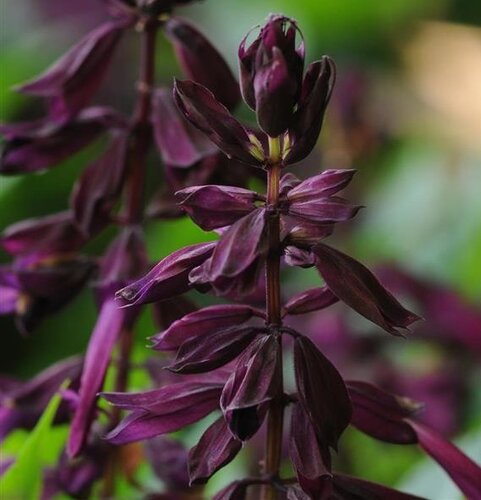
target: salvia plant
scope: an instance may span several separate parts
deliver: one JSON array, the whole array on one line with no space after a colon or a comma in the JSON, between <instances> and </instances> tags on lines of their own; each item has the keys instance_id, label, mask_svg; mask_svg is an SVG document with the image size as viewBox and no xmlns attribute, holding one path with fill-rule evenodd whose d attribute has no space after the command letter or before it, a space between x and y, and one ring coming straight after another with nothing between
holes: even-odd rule
<instances>
[{"instance_id":1,"label":"salvia plant","mask_svg":"<svg viewBox=\"0 0 481 500\"><path fill-rule=\"evenodd\" d=\"M398 499L419 498L337 471L333 461L342 433L350 425L376 439L395 444L417 444L444 468L468 499L481 499L481 468L418 417L423 405L359 380L346 380L310 338L292 326L293 317L324 309L340 301L393 336L403 336L419 316L405 308L362 263L325 243L337 224L353 218L361 208L338 195L352 181L354 170L327 170L304 180L284 170L304 160L315 147L335 81L335 64L327 55L305 67L304 40L295 20L271 14L264 25L239 43L239 85L218 51L193 25L171 13L175 6L189 1L109 0L111 19L84 37L41 76L21 86L19 91L44 98L48 113L39 121L2 125L6 141L0 170L9 175L51 168L101 136L107 137L105 150L83 172L73 188L69 211L15 224L4 231L0 244L15 260L1 268L2 313L15 313L19 330L28 334L44 317L59 310L88 283L93 283L99 314L84 357L61 361L25 383L3 380L0 433L3 438L16 428L32 428L63 381L68 380L55 421L71 423L68 441L57 465L44 473L43 499L64 492L79 498L88 497L95 482L103 477L102 496L115 497L115 474L122 473L136 484L127 462L138 453L130 443L148 441L144 455L166 487L148 498L202 498L202 486L213 474L233 460L249 440L257 448L260 436L266 440L256 475L238 479L216 495L215 499ZM130 118L110 108L91 105L122 36L130 29L139 32L141 48L136 105ZM179 249L149 269L143 234L146 219L182 216L184 212L204 231L216 231L219 239ZM134 327L144 304L152 303L160 332L150 338L153 350L165 353L146 367L157 386L145 392L127 393ZM176 80L173 89L155 87L155 42L160 31L171 41L187 80ZM285 266L317 269L323 284L284 299L280 270ZM164 182L150 203L146 203L147 156L155 143L164 166ZM165 436L213 414L217 415L189 452L180 443ZM95 259L81 253L84 246L110 225L118 232L103 255ZM193 289L224 298L223 302L198 309L182 295ZM232 114L242 98L257 116L257 129L241 124ZM254 175L265 180L265 192L250 190L246 181ZM105 386L106 373L111 364L115 369L113 386ZM1 468L7 472L15 467L10 462Z\"/></svg>"}]
</instances>

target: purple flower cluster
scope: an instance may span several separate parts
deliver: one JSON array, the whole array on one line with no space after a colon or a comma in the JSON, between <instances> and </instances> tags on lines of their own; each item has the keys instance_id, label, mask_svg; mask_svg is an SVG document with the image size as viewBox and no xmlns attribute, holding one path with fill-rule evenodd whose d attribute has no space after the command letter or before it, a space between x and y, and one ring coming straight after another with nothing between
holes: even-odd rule
<instances>
[{"instance_id":1,"label":"purple flower cluster","mask_svg":"<svg viewBox=\"0 0 481 500\"><path fill-rule=\"evenodd\" d=\"M249 489L262 486L263 498L415 498L378 485L333 472L330 455L349 424L382 441L404 444L418 443L445 468L466 495L474 498L481 489L479 467L415 418L420 406L403 398L398 398L364 382L347 382L310 339L283 323L284 317L322 309L339 300L393 335L399 335L420 317L404 308L365 266L321 241L334 231L334 226L355 216L359 208L337 195L352 180L353 170L328 170L303 182L291 174L282 175L282 169L305 158L314 147L334 82L334 63L327 57L310 65L303 76L304 48L296 45L296 22L281 16L271 16L249 48L243 40L239 50L242 95L246 103L255 111L260 130L246 128L232 116L227 108L203 85L190 81L176 81L173 98L187 119L214 142L228 157L265 170L268 179L266 195L243 188L215 185L192 186L175 193L182 207L199 227L219 232L219 241L182 248L160 262L146 276L116 292L127 308L180 295L192 288L232 298L238 303L209 307L187 314L152 338L154 349L177 352L168 369L189 378L143 393L108 393L103 396L112 404L131 412L106 438L113 444L124 444L175 431L218 409L222 415L206 430L189 454L190 484L202 483L236 456L246 441L254 436L267 418L267 442L262 476L237 481L218 494L217 499L245 498ZM298 294L282 306L280 299L280 260L291 266L317 267L326 286ZM284 411L291 412L288 452L297 480L280 478ZM295 392L285 390L283 379L283 345L290 338L293 345ZM261 272L265 269L265 311L249 305L248 296L258 287Z\"/></svg>"},{"instance_id":2,"label":"purple flower cluster","mask_svg":"<svg viewBox=\"0 0 481 500\"><path fill-rule=\"evenodd\" d=\"M253 493L264 499L381 498L417 498L333 470L332 455L349 424L374 438L394 444L418 444L446 470L468 498L481 498L481 468L417 418L420 405L361 381L347 381L314 342L288 324L294 316L324 309L339 301L394 336L404 335L419 317L405 308L362 263L323 242L340 223L353 219L361 207L338 195L352 181L354 170L327 170L304 181L282 170L305 159L316 145L335 80L335 63L326 56L305 68L304 41L295 20L272 14L250 45L245 38L239 46L240 86L220 54L193 25L170 14L174 6L190 0L108 0L111 19L85 37L37 79L19 87L19 91L44 98L48 114L38 121L1 126L6 139L0 170L6 174L34 172L54 166L101 136L107 136L106 150L85 169L73 188L69 211L12 225L3 233L0 243L15 260L0 269L1 313L15 313L20 330L30 332L46 316L60 309L93 278L99 314L83 359L61 362L25 384L10 379L2 381L0 431L2 437L15 427L31 428L63 379L71 380L56 420L63 421L72 413L69 440L57 466L46 473L45 499L60 491L84 498L100 476L110 485L113 464L120 462L121 445L149 439L146 455L169 491L161 498L178 498L193 485L201 485L233 459L264 425L266 442L261 474L234 482L216 495L215 499L242 499ZM132 27L141 33L141 63L137 101L131 118L110 109L91 105L123 33ZM153 303L160 332L150 338L153 350L165 352L168 372L159 386L144 392L126 393L134 326L144 304ZM219 240L180 248L150 269L142 232L145 217L174 217L185 213L204 231L216 231ZM159 28L171 42L188 81L176 80L173 90L154 87L155 40ZM282 301L281 270L281 265L316 268L325 284ZM144 196L148 151L154 143L164 164L166 182L146 207ZM188 454L180 443L161 437L200 420L215 411L217 416ZM101 258L93 258L80 254L85 244L111 225L118 226L117 234ZM198 309L181 295L193 289L225 298L232 302ZM258 127L247 127L232 115L242 98L256 114ZM247 188L251 166L268 179L265 194ZM106 392L104 381L115 349L119 354L113 392ZM285 357L292 350L294 388L287 387ZM280 476L281 459L289 457L295 477ZM98 405L99 392L113 407L108 411Z\"/></svg>"}]
</instances>

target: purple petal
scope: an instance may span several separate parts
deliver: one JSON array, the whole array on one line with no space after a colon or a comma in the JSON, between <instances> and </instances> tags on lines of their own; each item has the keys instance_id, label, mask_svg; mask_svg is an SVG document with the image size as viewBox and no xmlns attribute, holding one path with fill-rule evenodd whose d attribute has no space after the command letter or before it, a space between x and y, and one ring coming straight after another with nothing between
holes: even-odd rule
<instances>
[{"instance_id":1,"label":"purple petal","mask_svg":"<svg viewBox=\"0 0 481 500\"><path fill-rule=\"evenodd\" d=\"M346 187L352 179L357 170L350 169L342 169L340 170L325 170L320 174L309 178L299 183L287 192L287 199L292 202L295 201L299 202L310 201L314 199L330 197Z\"/></svg>"},{"instance_id":2,"label":"purple petal","mask_svg":"<svg viewBox=\"0 0 481 500\"><path fill-rule=\"evenodd\" d=\"M215 410L218 406L218 399L204 399L199 402L194 401L194 405L186 401L186 405L169 413L158 414L143 410L136 410L123 419L120 424L105 437L111 444L120 445L152 438L156 436L176 431L201 419Z\"/></svg>"},{"instance_id":3,"label":"purple petal","mask_svg":"<svg viewBox=\"0 0 481 500\"><path fill-rule=\"evenodd\" d=\"M213 500L246 500L247 489L249 485L249 482L245 480L240 480L232 483L217 493L213 498Z\"/></svg>"},{"instance_id":4,"label":"purple petal","mask_svg":"<svg viewBox=\"0 0 481 500\"><path fill-rule=\"evenodd\" d=\"M120 309L115 301L111 299L106 301L102 306L98 319L88 345L81 380L79 395L79 405L74 415L67 447L69 455L73 457L79 454L85 444L92 421L94 417L97 394L101 388L112 354L113 348L124 326L128 312L124 309Z\"/></svg>"},{"instance_id":5,"label":"purple petal","mask_svg":"<svg viewBox=\"0 0 481 500\"><path fill-rule=\"evenodd\" d=\"M0 244L9 254L17 256L18 255L35 253L39 256L49 255L55 253L65 253L77 250L85 243L85 237L80 233L73 220L71 212L62 212L44 217L28 219L14 224L5 229L0 239Z\"/></svg>"},{"instance_id":6,"label":"purple petal","mask_svg":"<svg viewBox=\"0 0 481 500\"><path fill-rule=\"evenodd\" d=\"M119 392L101 393L102 397L112 404L122 409L131 410L144 411L158 415L169 415L173 413L204 402L210 401L217 406L217 402L221 393L222 387L221 383L205 381L189 381L187 382L174 383L160 388L138 393L117 393Z\"/></svg>"},{"instance_id":7,"label":"purple petal","mask_svg":"<svg viewBox=\"0 0 481 500\"><path fill-rule=\"evenodd\" d=\"M153 348L160 350L173 350L178 348L184 342L196 336L200 336L233 326L242 324L252 318L254 310L251 307L242 305L213 305L188 314L176 321L166 330L151 338L154 343Z\"/></svg>"},{"instance_id":8,"label":"purple petal","mask_svg":"<svg viewBox=\"0 0 481 500\"><path fill-rule=\"evenodd\" d=\"M294 340L294 360L297 390L298 390L299 400L309 417L318 437L320 444L325 447L330 446L336 449L339 437L350 422L352 411L350 399L344 382L337 370L307 337L299 336Z\"/></svg>"},{"instance_id":9,"label":"purple petal","mask_svg":"<svg viewBox=\"0 0 481 500\"><path fill-rule=\"evenodd\" d=\"M268 249L268 245L266 233L266 224L265 209L259 208L239 220L230 227L222 236L217 244L210 261L210 266L207 273L210 281L214 282L219 278L231 278L237 276L250 267L258 258L266 255ZM242 241L242 245L238 244Z\"/></svg>"},{"instance_id":10,"label":"purple petal","mask_svg":"<svg viewBox=\"0 0 481 500\"><path fill-rule=\"evenodd\" d=\"M290 432L289 449L289 455L293 466L297 475L299 483L303 490L314 498L321 498L325 482L332 477L330 470L330 458L327 446L321 447L312 424L303 408L300 404L295 404L292 412Z\"/></svg>"},{"instance_id":11,"label":"purple petal","mask_svg":"<svg viewBox=\"0 0 481 500\"><path fill-rule=\"evenodd\" d=\"M398 491L388 487L358 478L336 473L333 478L334 492L341 496L340 498L372 499L407 500L423 500L423 498Z\"/></svg>"},{"instance_id":12,"label":"purple petal","mask_svg":"<svg viewBox=\"0 0 481 500\"><path fill-rule=\"evenodd\" d=\"M176 197L179 201L179 203L197 225L207 231L226 226L231 225L239 219L253 211L256 207L254 203L258 197L257 193L243 188L210 185L191 187L177 192Z\"/></svg>"},{"instance_id":13,"label":"purple petal","mask_svg":"<svg viewBox=\"0 0 481 500\"><path fill-rule=\"evenodd\" d=\"M176 80L174 90L174 98L179 108L187 119L195 126L206 134L214 144L229 157L233 157L244 163L255 166L259 166L264 162L251 154L254 146L250 141L247 131L214 96L207 88L190 81L180 81Z\"/></svg>"},{"instance_id":14,"label":"purple petal","mask_svg":"<svg viewBox=\"0 0 481 500\"><path fill-rule=\"evenodd\" d=\"M116 293L116 297L124 302L124 304L141 304L168 299L186 292L190 286L188 276L191 270L201 264L210 257L216 245L215 241L189 246L174 252L154 266L152 270L143 277L130 285L120 290Z\"/></svg>"},{"instance_id":15,"label":"purple petal","mask_svg":"<svg viewBox=\"0 0 481 500\"><path fill-rule=\"evenodd\" d=\"M254 78L254 88L256 104L256 112L259 125L262 130L272 137L276 137L281 134L290 126L294 112L294 107L296 103L297 85L297 81L290 76L288 66L281 51L276 47L274 47L271 61L257 69Z\"/></svg>"},{"instance_id":16,"label":"purple petal","mask_svg":"<svg viewBox=\"0 0 481 500\"><path fill-rule=\"evenodd\" d=\"M55 125L46 120L35 123L35 127L31 127L25 135L23 134L28 127L15 125L2 126L1 129L8 141L2 153L0 165L0 172L4 174L20 174L39 171L56 165L73 155L93 141L108 128L115 128L121 125L121 121L117 114L106 108L89 108L82 111L74 120L62 125Z\"/></svg>"},{"instance_id":17,"label":"purple petal","mask_svg":"<svg viewBox=\"0 0 481 500\"><path fill-rule=\"evenodd\" d=\"M287 265L291 266L295 266L305 268L313 267L315 264L315 256L308 250L303 249L293 246L287 246L284 250L284 259Z\"/></svg>"},{"instance_id":18,"label":"purple petal","mask_svg":"<svg viewBox=\"0 0 481 500\"><path fill-rule=\"evenodd\" d=\"M187 77L209 89L213 94L227 109L231 110L239 104L240 100L239 86L232 72L222 56L212 44L194 26L183 19L174 16L166 22L164 27L166 35L172 41L178 59L183 70Z\"/></svg>"},{"instance_id":19,"label":"purple petal","mask_svg":"<svg viewBox=\"0 0 481 500\"><path fill-rule=\"evenodd\" d=\"M325 221L317 222L301 217L285 214L281 214L280 220L281 226L281 238L286 245L296 246L300 249L309 249L333 233L334 229L334 222L327 222ZM310 266L314 265L314 261L308 265ZM309 262L312 260L310 257Z\"/></svg>"},{"instance_id":20,"label":"purple petal","mask_svg":"<svg viewBox=\"0 0 481 500\"><path fill-rule=\"evenodd\" d=\"M385 289L368 269L356 260L326 245L320 243L312 249L318 259L316 265L327 285L336 296L357 312L381 327L393 335L400 335L398 328L406 328L420 317L406 309Z\"/></svg>"},{"instance_id":21,"label":"purple petal","mask_svg":"<svg viewBox=\"0 0 481 500\"><path fill-rule=\"evenodd\" d=\"M208 428L201 437L198 444L189 452L189 474L191 484L203 484L218 470L226 465L233 460L242 447L241 442L237 440L231 435L226 426L224 419L221 417Z\"/></svg>"},{"instance_id":22,"label":"purple petal","mask_svg":"<svg viewBox=\"0 0 481 500\"><path fill-rule=\"evenodd\" d=\"M327 286L309 289L295 295L285 304L284 309L286 313L291 315L300 314L304 314L309 312L321 310L337 302L338 298L333 294Z\"/></svg>"},{"instance_id":23,"label":"purple petal","mask_svg":"<svg viewBox=\"0 0 481 500\"><path fill-rule=\"evenodd\" d=\"M281 389L280 382L282 378L279 344L278 339L271 335L260 339L240 358L235 370L226 383L220 399L220 405L226 420L231 431L236 438L242 441L246 440L256 433L262 423L265 412L260 407L264 405L280 394Z\"/></svg>"},{"instance_id":24,"label":"purple petal","mask_svg":"<svg viewBox=\"0 0 481 500\"><path fill-rule=\"evenodd\" d=\"M292 145L285 158L285 163L290 164L298 162L306 157L313 149L317 141L321 128L325 110L330 98L335 78L335 68L334 63L329 57L325 56L320 61L313 62L308 68L305 76L301 94L301 98L296 112L294 118L294 122L288 133Z\"/></svg>"},{"instance_id":25,"label":"purple petal","mask_svg":"<svg viewBox=\"0 0 481 500\"><path fill-rule=\"evenodd\" d=\"M455 446L445 439L435 431L417 421L409 418L407 421L412 427L416 433L420 446L435 460L440 464L451 477L466 497L473 500L481 498L481 467L474 462Z\"/></svg>"},{"instance_id":26,"label":"purple petal","mask_svg":"<svg viewBox=\"0 0 481 500\"><path fill-rule=\"evenodd\" d=\"M159 152L164 163L172 166L181 167L189 167L195 164L207 156L214 153L218 150L213 143L202 133L190 124L183 116L175 104L170 90L164 89L159 89L154 93L153 100L153 106L152 121L154 129L154 133Z\"/></svg>"},{"instance_id":27,"label":"purple petal","mask_svg":"<svg viewBox=\"0 0 481 500\"><path fill-rule=\"evenodd\" d=\"M298 202L292 202L289 206L288 213L294 217L308 220L317 223L343 222L352 219L362 207L357 205L353 205L342 198L338 197L330 197L314 201Z\"/></svg>"},{"instance_id":28,"label":"purple petal","mask_svg":"<svg viewBox=\"0 0 481 500\"><path fill-rule=\"evenodd\" d=\"M409 444L416 443L417 438L410 425L406 423L404 419L417 413L423 406L408 399L390 394L373 385L364 382L354 381L348 381L347 385L353 408L351 424L363 432L377 439L387 442L398 444Z\"/></svg>"},{"instance_id":29,"label":"purple petal","mask_svg":"<svg viewBox=\"0 0 481 500\"><path fill-rule=\"evenodd\" d=\"M88 167L84 171L76 183L71 198L71 203L76 221L84 234L89 235L95 234L100 229L109 221L110 212L114 205L121 190L126 171L126 163L128 140L128 135L120 132L111 142L104 153Z\"/></svg>"},{"instance_id":30,"label":"purple petal","mask_svg":"<svg viewBox=\"0 0 481 500\"><path fill-rule=\"evenodd\" d=\"M235 326L229 328L191 338L182 344L173 363L168 368L172 371L179 373L200 373L210 371L225 365L239 355L254 339L262 330L262 328L249 326Z\"/></svg>"},{"instance_id":31,"label":"purple petal","mask_svg":"<svg viewBox=\"0 0 481 500\"><path fill-rule=\"evenodd\" d=\"M0 315L11 314L15 312L17 308L17 304L20 297L19 291L17 289L5 286L0 285Z\"/></svg>"},{"instance_id":32,"label":"purple petal","mask_svg":"<svg viewBox=\"0 0 481 500\"><path fill-rule=\"evenodd\" d=\"M50 113L56 121L60 122L69 120L88 103L96 92L109 66L111 58L123 32L127 25L124 19L120 21L109 21L89 33L41 75L32 81L16 88L23 93L51 98Z\"/></svg>"}]
</instances>

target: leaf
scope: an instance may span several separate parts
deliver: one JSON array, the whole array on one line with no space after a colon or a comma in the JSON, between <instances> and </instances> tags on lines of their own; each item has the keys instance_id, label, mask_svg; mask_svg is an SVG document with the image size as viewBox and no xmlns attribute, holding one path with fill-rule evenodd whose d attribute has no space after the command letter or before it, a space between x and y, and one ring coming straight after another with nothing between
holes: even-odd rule
<instances>
[{"instance_id":1,"label":"leaf","mask_svg":"<svg viewBox=\"0 0 481 500\"><path fill-rule=\"evenodd\" d=\"M42 416L24 443L18 454L14 463L7 471L2 478L1 484L2 498L20 498L23 500L35 500L40 498L40 492L42 480L42 475L45 458L45 450L48 450L50 443L49 435L53 421L61 400L61 396L58 392L50 401ZM61 388L68 386L67 381L62 384Z\"/></svg>"}]
</instances>

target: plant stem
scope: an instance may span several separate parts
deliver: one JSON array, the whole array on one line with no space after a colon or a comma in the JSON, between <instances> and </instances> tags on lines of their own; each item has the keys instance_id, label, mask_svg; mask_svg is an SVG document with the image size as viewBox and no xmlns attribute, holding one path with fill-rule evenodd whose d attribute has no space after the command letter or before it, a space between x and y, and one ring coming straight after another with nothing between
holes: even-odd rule
<instances>
[{"instance_id":1,"label":"plant stem","mask_svg":"<svg viewBox=\"0 0 481 500\"><path fill-rule=\"evenodd\" d=\"M278 209L279 201L279 186L281 169L280 156L280 146L278 138L274 139L270 138L269 143L271 164L267 167L267 224L269 248L266 264L266 323L273 328L282 326L280 292L280 222ZM279 395L271 401L269 410L267 426L267 436L265 456L265 474L273 478L278 477L282 450L283 424L284 408L282 399L283 389L283 383L281 379ZM263 489L263 496L265 500L273 500L278 496L274 486L268 486ZM278 338L281 351L280 362L282 375L282 340L280 334Z\"/></svg>"},{"instance_id":2,"label":"plant stem","mask_svg":"<svg viewBox=\"0 0 481 500\"><path fill-rule=\"evenodd\" d=\"M132 119L132 138L128 152L129 176L126 198L126 204L127 222L132 223L137 223L141 221L143 213L143 198L146 168L146 159L152 137L150 123L152 96L152 88L154 83L155 69L155 51L158 22L154 20L143 25L141 41L140 72L137 88L138 96Z\"/></svg>"},{"instance_id":3,"label":"plant stem","mask_svg":"<svg viewBox=\"0 0 481 500\"><path fill-rule=\"evenodd\" d=\"M146 22L142 27L140 55L140 76L137 85L137 98L131 121L131 137L126 159L128 163L128 179L125 194L125 221L130 224L137 224L141 222L143 217L143 199L146 170L146 160L151 141L150 117L151 111L152 94L155 72L155 48L158 23L156 19L152 22ZM120 340L119 359L115 382L115 392L123 392L127 389L130 359L133 343L133 331L131 327L121 332ZM102 498L113 498L115 490L115 476L118 466L118 458L117 453L112 453L104 478ZM114 408L110 424L114 428L120 420L121 412L119 408Z\"/></svg>"}]
</instances>

